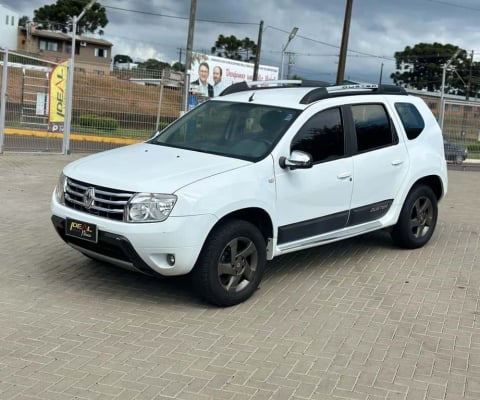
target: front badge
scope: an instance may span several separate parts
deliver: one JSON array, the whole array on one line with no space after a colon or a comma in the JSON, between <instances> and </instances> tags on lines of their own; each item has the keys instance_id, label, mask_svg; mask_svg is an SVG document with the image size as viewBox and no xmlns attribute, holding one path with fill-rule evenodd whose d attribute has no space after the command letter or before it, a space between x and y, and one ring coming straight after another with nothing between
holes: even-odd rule
<instances>
[{"instance_id":1,"label":"front badge","mask_svg":"<svg viewBox=\"0 0 480 400\"><path fill-rule=\"evenodd\" d=\"M95 197L95 190L93 187L89 187L85 192L83 199L83 203L84 207L88 210L93 206Z\"/></svg>"}]
</instances>

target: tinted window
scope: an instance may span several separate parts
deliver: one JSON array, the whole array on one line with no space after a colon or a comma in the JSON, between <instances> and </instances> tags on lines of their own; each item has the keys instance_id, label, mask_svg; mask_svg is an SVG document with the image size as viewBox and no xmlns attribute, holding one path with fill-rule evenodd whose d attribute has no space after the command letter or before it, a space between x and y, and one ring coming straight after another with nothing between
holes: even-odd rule
<instances>
[{"instance_id":1,"label":"tinted window","mask_svg":"<svg viewBox=\"0 0 480 400\"><path fill-rule=\"evenodd\" d=\"M396 103L395 107L399 115L407 136L410 140L414 139L420 135L424 128L425 124L423 119L420 113L414 105L409 103Z\"/></svg>"},{"instance_id":2,"label":"tinted window","mask_svg":"<svg viewBox=\"0 0 480 400\"><path fill-rule=\"evenodd\" d=\"M208 101L196 107L177 120L149 142L153 144L163 145L196 151L211 153L229 157L233 157L256 161L266 156L297 117L301 111L284 108L275 107L252 103L240 103L221 101Z\"/></svg>"},{"instance_id":3,"label":"tinted window","mask_svg":"<svg viewBox=\"0 0 480 400\"><path fill-rule=\"evenodd\" d=\"M335 108L320 112L307 121L292 141L291 150L301 150L312 155L314 162L319 162L341 157L344 155L344 135L342 119L340 109Z\"/></svg>"},{"instance_id":4,"label":"tinted window","mask_svg":"<svg viewBox=\"0 0 480 400\"><path fill-rule=\"evenodd\" d=\"M357 148L359 152L362 152L391 145L397 141L396 135L393 131L386 111L382 105L376 104L365 104L361 105L352 105L352 111L356 132Z\"/></svg>"}]
</instances>

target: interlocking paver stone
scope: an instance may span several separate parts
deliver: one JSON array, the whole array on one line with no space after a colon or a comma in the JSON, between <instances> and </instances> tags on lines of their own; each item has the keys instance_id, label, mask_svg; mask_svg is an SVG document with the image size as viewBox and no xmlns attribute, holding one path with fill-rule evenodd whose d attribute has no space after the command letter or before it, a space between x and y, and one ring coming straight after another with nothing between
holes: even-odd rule
<instances>
[{"instance_id":1,"label":"interlocking paver stone","mask_svg":"<svg viewBox=\"0 0 480 400\"><path fill-rule=\"evenodd\" d=\"M57 236L50 224L49 200L60 170L66 163L83 155L7 154L0 155L0 366L0 399L64 400L69 399L135 400L146 399L303 399L480 399L480 215L478 208L480 181L478 172L450 171L449 195L440 205L440 217L435 235L425 248L409 251L395 248L385 232L377 232L350 240L280 257L269 263L261 288L250 300L235 307L219 309L203 303L194 295L187 278L155 279L114 268L86 258L64 244Z\"/></svg>"}]
</instances>

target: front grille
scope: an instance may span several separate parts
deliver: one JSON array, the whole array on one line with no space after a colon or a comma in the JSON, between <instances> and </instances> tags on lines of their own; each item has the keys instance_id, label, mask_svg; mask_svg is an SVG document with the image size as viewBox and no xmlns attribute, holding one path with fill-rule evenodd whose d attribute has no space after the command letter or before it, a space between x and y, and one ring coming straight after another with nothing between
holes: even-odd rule
<instances>
[{"instance_id":1,"label":"front grille","mask_svg":"<svg viewBox=\"0 0 480 400\"><path fill-rule=\"evenodd\" d=\"M67 179L65 194L65 205L70 208L78 210L87 213L110 219L122 221L124 216L125 206L134 193L127 192L86 183L69 178Z\"/></svg>"}]
</instances>

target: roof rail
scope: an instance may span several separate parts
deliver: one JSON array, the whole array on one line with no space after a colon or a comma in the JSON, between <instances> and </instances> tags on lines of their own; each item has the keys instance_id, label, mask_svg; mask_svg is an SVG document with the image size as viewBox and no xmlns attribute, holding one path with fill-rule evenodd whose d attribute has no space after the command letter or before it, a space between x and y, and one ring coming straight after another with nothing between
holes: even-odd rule
<instances>
[{"instance_id":1,"label":"roof rail","mask_svg":"<svg viewBox=\"0 0 480 400\"><path fill-rule=\"evenodd\" d=\"M220 96L255 89L266 89L284 87L325 87L331 85L328 83L323 81L307 80L270 80L266 81L244 81L232 84L225 89L220 93Z\"/></svg>"},{"instance_id":2,"label":"roof rail","mask_svg":"<svg viewBox=\"0 0 480 400\"><path fill-rule=\"evenodd\" d=\"M363 94L385 94L408 95L407 91L402 87L389 84L355 84L351 85L344 85L324 87L315 89L306 94L300 101L300 104L309 104L315 101L327 98Z\"/></svg>"},{"instance_id":3,"label":"roof rail","mask_svg":"<svg viewBox=\"0 0 480 400\"><path fill-rule=\"evenodd\" d=\"M327 98L353 95L364 94L385 94L408 95L407 91L402 87L389 84L354 84L331 86L327 82L307 80L273 80L271 81L245 81L233 84L222 91L220 96L254 89L259 90L283 87L310 87L314 89L309 92L300 100L300 104L309 104L315 101Z\"/></svg>"}]
</instances>

